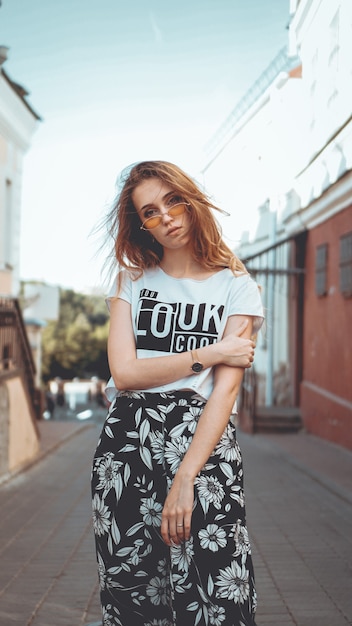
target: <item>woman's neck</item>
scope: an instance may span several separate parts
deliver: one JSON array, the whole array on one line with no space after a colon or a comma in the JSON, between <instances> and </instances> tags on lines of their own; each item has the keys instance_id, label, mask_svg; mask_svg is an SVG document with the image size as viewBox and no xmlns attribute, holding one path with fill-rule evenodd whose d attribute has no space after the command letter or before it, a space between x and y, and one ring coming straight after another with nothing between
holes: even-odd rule
<instances>
[{"instance_id":1,"label":"woman's neck","mask_svg":"<svg viewBox=\"0 0 352 626\"><path fill-rule=\"evenodd\" d=\"M193 277L194 272L200 270L197 270L199 264L195 261L189 251L183 248L179 250L164 250L163 258L161 259L160 266L164 272L176 278L189 278Z\"/></svg>"},{"instance_id":2,"label":"woman's neck","mask_svg":"<svg viewBox=\"0 0 352 626\"><path fill-rule=\"evenodd\" d=\"M160 268L167 274L175 278L191 278L200 280L209 277L216 272L213 270L209 270L205 268L189 254L185 253L185 249L178 251L168 251L163 257L160 263Z\"/></svg>"}]
</instances>

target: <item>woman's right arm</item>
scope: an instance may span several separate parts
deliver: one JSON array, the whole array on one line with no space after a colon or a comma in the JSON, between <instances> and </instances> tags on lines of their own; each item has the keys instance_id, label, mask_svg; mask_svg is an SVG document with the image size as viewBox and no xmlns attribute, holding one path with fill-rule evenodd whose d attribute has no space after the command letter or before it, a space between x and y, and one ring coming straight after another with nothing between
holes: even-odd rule
<instances>
[{"instance_id":1,"label":"woman's right arm","mask_svg":"<svg viewBox=\"0 0 352 626\"><path fill-rule=\"evenodd\" d=\"M131 305L126 301L119 298L111 301L110 308L110 328L108 342L108 356L111 375L117 388L121 390L147 389L167 384L194 374L191 369L192 357L190 352L185 352L158 357L137 359L136 348L131 316ZM197 349L198 358L203 364L205 368L211 367L222 363L230 366L246 368L250 366L253 359L254 349L253 341L241 337L241 333L245 331L246 325L242 325L236 333L227 336L219 342Z\"/></svg>"}]
</instances>

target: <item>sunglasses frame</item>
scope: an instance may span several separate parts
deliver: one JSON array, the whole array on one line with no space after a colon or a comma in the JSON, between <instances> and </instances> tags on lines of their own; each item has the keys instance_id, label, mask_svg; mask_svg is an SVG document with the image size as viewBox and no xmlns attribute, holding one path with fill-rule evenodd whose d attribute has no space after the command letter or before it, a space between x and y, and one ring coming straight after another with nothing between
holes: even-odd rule
<instances>
[{"instance_id":1,"label":"sunglasses frame","mask_svg":"<svg viewBox=\"0 0 352 626\"><path fill-rule=\"evenodd\" d=\"M152 216L143 221L142 225L140 226L140 230L149 231L159 226L162 220L163 214L159 213L158 215ZM185 207L183 212L177 213L173 216L171 213L171 217L177 217L175 216L181 215L186 211L186 207L190 207L190 203L185 201L180 202L176 203L164 214L166 214L170 217L170 211L171 211L176 207L182 205ZM150 220L154 220L152 219L157 219L159 220L157 224L151 228L145 227L145 224Z\"/></svg>"}]
</instances>

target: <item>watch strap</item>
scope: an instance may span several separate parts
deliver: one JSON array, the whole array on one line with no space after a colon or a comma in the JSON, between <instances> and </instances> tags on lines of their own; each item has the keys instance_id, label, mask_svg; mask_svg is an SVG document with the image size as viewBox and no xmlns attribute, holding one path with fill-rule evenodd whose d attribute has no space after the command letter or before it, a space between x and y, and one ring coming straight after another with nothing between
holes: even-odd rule
<instances>
[{"instance_id":1,"label":"watch strap","mask_svg":"<svg viewBox=\"0 0 352 626\"><path fill-rule=\"evenodd\" d=\"M195 350L191 350L192 363L191 368L194 373L200 373L203 369L204 366L203 365L199 360L197 353L198 352L194 349Z\"/></svg>"}]
</instances>

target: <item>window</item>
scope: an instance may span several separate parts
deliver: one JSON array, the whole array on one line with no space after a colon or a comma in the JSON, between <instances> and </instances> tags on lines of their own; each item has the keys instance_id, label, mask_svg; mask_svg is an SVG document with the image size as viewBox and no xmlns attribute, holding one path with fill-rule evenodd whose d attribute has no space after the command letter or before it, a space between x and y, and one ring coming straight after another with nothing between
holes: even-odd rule
<instances>
[{"instance_id":1,"label":"window","mask_svg":"<svg viewBox=\"0 0 352 626\"><path fill-rule=\"evenodd\" d=\"M316 294L319 296L323 296L327 294L327 272L328 250L328 244L323 244L318 246L316 250L316 263L315 280Z\"/></svg>"},{"instance_id":2,"label":"window","mask_svg":"<svg viewBox=\"0 0 352 626\"><path fill-rule=\"evenodd\" d=\"M352 297L352 231L340 237L340 260L339 264L340 274L340 290L342 294L346 297Z\"/></svg>"}]
</instances>

